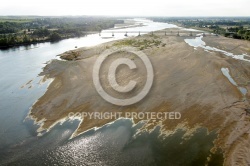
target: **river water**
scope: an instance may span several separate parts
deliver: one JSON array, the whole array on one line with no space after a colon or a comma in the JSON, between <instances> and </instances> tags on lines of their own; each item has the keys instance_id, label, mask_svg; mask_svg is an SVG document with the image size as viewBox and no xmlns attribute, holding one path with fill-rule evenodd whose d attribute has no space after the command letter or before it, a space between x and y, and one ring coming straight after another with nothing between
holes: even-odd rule
<instances>
[{"instance_id":1,"label":"river water","mask_svg":"<svg viewBox=\"0 0 250 166\"><path fill-rule=\"evenodd\" d=\"M207 134L206 129L201 129L190 139L181 144L184 131L179 131L166 139L160 138L158 129L151 133L144 133L135 138L133 136L141 124L134 127L130 120L124 119L119 120L112 124L101 128L96 131L92 130L69 141L70 136L78 126L79 121L67 122L61 125L57 125L49 132L38 138L36 131L38 127L30 119L25 119L33 103L44 94L48 85L51 80L41 84L42 78L38 76L47 61L57 58L56 55L75 48L75 46L81 47L86 46L93 46L98 44L120 39L125 38L124 34L115 32L115 36L111 38L106 38L111 33L103 33L101 37L97 34L89 35L85 37L68 39L53 43L49 42L26 46L23 46L0 51L0 71L1 75L0 80L0 114L0 165L167 165L191 165L205 163L209 154L213 163L222 162L222 154L211 154L209 150L213 145L212 141L217 137L215 133ZM125 29L129 36L138 34L129 33L129 31L152 31L175 27L175 25L154 22L142 19L135 19L139 23L143 23L145 26L137 27L133 27ZM123 29L118 29L111 32L125 31Z\"/></svg>"}]
</instances>

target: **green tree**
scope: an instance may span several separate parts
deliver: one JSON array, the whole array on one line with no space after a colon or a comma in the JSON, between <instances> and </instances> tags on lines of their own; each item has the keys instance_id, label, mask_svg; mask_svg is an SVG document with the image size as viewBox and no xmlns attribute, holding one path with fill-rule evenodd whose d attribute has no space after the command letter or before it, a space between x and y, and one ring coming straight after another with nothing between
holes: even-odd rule
<instances>
[{"instance_id":1,"label":"green tree","mask_svg":"<svg viewBox=\"0 0 250 166\"><path fill-rule=\"evenodd\" d=\"M61 36L57 33L55 32L51 34L50 37L51 42L52 41L56 41L61 40Z\"/></svg>"},{"instance_id":2,"label":"green tree","mask_svg":"<svg viewBox=\"0 0 250 166\"><path fill-rule=\"evenodd\" d=\"M239 37L243 38L245 32L242 28L241 30L239 30L237 34L239 35L237 36L241 36Z\"/></svg>"},{"instance_id":3,"label":"green tree","mask_svg":"<svg viewBox=\"0 0 250 166\"><path fill-rule=\"evenodd\" d=\"M244 39L246 40L250 40L250 31L246 31L244 35Z\"/></svg>"},{"instance_id":4,"label":"green tree","mask_svg":"<svg viewBox=\"0 0 250 166\"><path fill-rule=\"evenodd\" d=\"M30 40L27 36L26 34L23 38L23 42L25 43L29 43L30 41Z\"/></svg>"}]
</instances>

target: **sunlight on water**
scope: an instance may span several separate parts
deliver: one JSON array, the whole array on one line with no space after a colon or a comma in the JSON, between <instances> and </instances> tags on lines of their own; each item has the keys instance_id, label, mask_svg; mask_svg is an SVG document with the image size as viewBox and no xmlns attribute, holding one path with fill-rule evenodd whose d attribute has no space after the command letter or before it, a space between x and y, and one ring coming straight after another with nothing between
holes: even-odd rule
<instances>
[{"instance_id":1,"label":"sunlight on water","mask_svg":"<svg viewBox=\"0 0 250 166\"><path fill-rule=\"evenodd\" d=\"M34 151L38 148L50 147L50 141L56 142L60 140L67 140L74 130L66 131L66 124L61 127L65 129L62 135L60 133L57 137L56 133L61 128L57 126L51 131L43 136L38 138L37 135L36 130L39 126L33 125L33 121L27 120L23 121L27 115L30 108L36 100L44 94L49 83L49 81L41 84L40 80L43 78L38 76L47 61L58 58L56 56L66 51L75 49L75 46L80 47L92 46L103 43L124 38L126 38L123 33L117 33L114 37L108 38L103 38L104 35L94 34L83 37L67 39L57 42L52 43L48 42L17 47L4 50L0 50L0 69L3 74L0 78L0 89L1 93L0 100L0 110L1 114L0 119L0 131L1 135L0 140L0 156L5 156L0 158L0 164L2 160L7 160L11 152L16 152L11 154L12 158L18 158L18 156L23 156L24 151ZM141 19L140 20L134 19L139 23L143 23L145 26L137 27L132 27L125 29L127 31L153 31L167 28L176 27L175 25L153 22L149 20ZM125 31L124 29L118 29L113 32ZM75 129L77 125L71 126Z\"/></svg>"}]
</instances>

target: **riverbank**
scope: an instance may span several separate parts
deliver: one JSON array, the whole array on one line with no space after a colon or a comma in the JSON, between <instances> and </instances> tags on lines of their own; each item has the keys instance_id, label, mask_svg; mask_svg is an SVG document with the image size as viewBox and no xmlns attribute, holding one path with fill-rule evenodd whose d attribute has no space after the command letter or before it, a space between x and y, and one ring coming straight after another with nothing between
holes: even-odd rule
<instances>
[{"instance_id":1,"label":"riverbank","mask_svg":"<svg viewBox=\"0 0 250 166\"><path fill-rule=\"evenodd\" d=\"M113 28L117 24L122 24L124 20L113 19L115 18L101 17L88 17L84 16L74 17L44 17L34 16L34 18L25 18L16 16L18 17L7 19L2 18L0 22L0 49L4 49L19 46L25 46L31 44L41 43L46 42L54 42L59 41L63 39L68 39L70 38L86 36L86 35L93 34L92 32L99 32L105 29ZM20 18L17 22L16 18Z\"/></svg>"},{"instance_id":2,"label":"riverbank","mask_svg":"<svg viewBox=\"0 0 250 166\"><path fill-rule=\"evenodd\" d=\"M183 41L188 37L167 36L161 35L146 35L124 39L125 42L115 41L99 45L94 47L82 48L73 51L69 51L59 56L68 61L53 60L45 66L44 70L40 75L46 78L54 78L47 91L33 106L30 112L29 116L42 126L38 131L48 130L56 124L63 121L68 120L68 113L85 112L126 112L168 112L177 111L182 114L182 118L178 120L148 120L141 130L151 131L157 126L161 126L161 133L167 136L172 134L180 128L186 130L190 135L195 132L197 128L205 127L210 131L217 131L218 137L215 141L215 152L217 147L223 150L225 157L225 165L232 165L239 164L243 165L248 162L250 154L248 150L250 147L249 126L250 128L249 117L245 110L250 107L249 103L250 93L249 85L245 85L248 91L244 98L240 92L235 86L231 84L221 71L221 68L228 68L235 67L229 71L233 72L235 68L241 73L245 73L248 80L250 73L250 63L233 59L218 52L208 52L200 48L195 49ZM134 105L126 107L119 107L108 103L101 98L96 91L92 82L92 73L93 65L100 54L107 49L124 46L133 46L142 51L147 55L151 62L154 69L155 78L153 86L150 92L145 99ZM97 120L89 119L84 119L79 125L73 136L74 137L90 129L102 126L115 120L116 119L101 119ZM146 80L145 75L138 76L136 72L131 72L129 77L137 81L139 86L143 85L143 80ZM138 64L138 69L143 68L143 64L139 63L139 58L121 53L116 53L111 59L115 59L116 56L129 57ZM206 42L210 44L215 41L220 41L225 39L222 37L207 37ZM229 47L231 40L225 43L218 42L217 46L222 48ZM148 47L141 41L153 41ZM245 52L241 46L233 51ZM241 79L235 79L238 84L243 84ZM109 86L107 82L103 82L104 88ZM134 118L134 124L142 120ZM125 78L119 75L117 79L121 80ZM137 45L131 45L131 43L137 43ZM108 70L107 66L102 70ZM126 42L129 40L133 40L133 42Z\"/></svg>"},{"instance_id":3,"label":"riverbank","mask_svg":"<svg viewBox=\"0 0 250 166\"><path fill-rule=\"evenodd\" d=\"M250 40L250 30L249 32L250 23L249 19L246 17L236 17L238 18L228 17L223 18L221 17L205 17L207 18L201 17L194 18L182 17L171 18L157 17L153 17L152 20L160 22L166 22L171 23L177 25L181 27L196 29L201 31L205 31L213 33L224 36L230 38L245 40Z\"/></svg>"}]
</instances>

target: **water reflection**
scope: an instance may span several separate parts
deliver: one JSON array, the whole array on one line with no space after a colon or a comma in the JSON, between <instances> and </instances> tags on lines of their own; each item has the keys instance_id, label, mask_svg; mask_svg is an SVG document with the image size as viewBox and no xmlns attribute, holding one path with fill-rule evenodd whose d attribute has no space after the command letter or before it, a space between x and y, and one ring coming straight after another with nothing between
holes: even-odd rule
<instances>
[{"instance_id":1,"label":"water reflection","mask_svg":"<svg viewBox=\"0 0 250 166\"><path fill-rule=\"evenodd\" d=\"M152 133L144 132L136 136L134 136L138 128L140 128L142 124L134 126L130 120L126 119L120 119L114 123L103 127L96 131L92 130L72 140L67 141L64 143L54 147L44 150L39 153L26 155L20 160L10 164L31 165L30 163L37 165L115 165L145 165L143 166L150 165L165 165L183 165L187 166L200 165L222 165L223 159L222 154L218 152L213 154L209 151L213 146L213 141L216 137L215 131L208 134L206 129L201 128L196 131L193 136L187 139L183 138L185 132L182 130L177 131L176 133L165 138L159 136L160 132L158 127Z\"/></svg>"}]
</instances>

